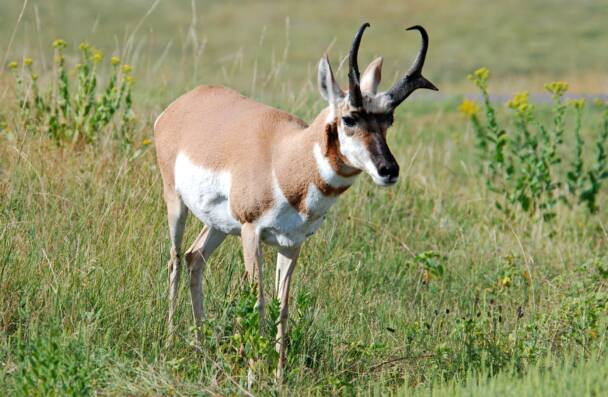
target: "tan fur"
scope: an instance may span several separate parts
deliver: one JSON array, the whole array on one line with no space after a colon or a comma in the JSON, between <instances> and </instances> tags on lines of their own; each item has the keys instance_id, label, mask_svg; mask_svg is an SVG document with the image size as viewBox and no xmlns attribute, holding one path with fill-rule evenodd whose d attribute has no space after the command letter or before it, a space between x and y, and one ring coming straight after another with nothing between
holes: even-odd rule
<instances>
[{"instance_id":1,"label":"tan fur","mask_svg":"<svg viewBox=\"0 0 608 397\"><path fill-rule=\"evenodd\" d=\"M219 86L201 86L185 94L168 107L156 123L155 134L157 155L166 191L174 188L174 167L177 154L182 151L196 164L206 169L229 171L232 178L230 197L232 214L243 224L254 222L273 205L272 172L276 175L281 189L292 206L303 213L307 211L304 200L311 182L325 195L336 195L342 193L346 188L335 189L324 182L318 172L313 153L314 144L319 144L337 173L345 176L354 175L361 171L351 168L340 154L335 125L328 130L326 122L327 110L323 112L308 126L301 120L285 112L251 100L230 89Z\"/></svg>"}]
</instances>

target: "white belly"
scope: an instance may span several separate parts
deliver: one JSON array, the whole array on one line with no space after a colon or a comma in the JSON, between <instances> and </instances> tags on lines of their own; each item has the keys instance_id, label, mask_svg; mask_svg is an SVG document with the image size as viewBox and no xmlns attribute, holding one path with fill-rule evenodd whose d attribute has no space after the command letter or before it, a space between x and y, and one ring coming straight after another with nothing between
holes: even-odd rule
<instances>
[{"instance_id":1,"label":"white belly","mask_svg":"<svg viewBox=\"0 0 608 397\"><path fill-rule=\"evenodd\" d=\"M179 153L176 159L175 168L175 181L176 189L187 207L192 211L197 218L207 225L228 234L240 234L241 224L231 213L230 202L231 174L226 171L220 171L208 170L193 164L185 154ZM299 245L307 238L317 231L331 205L336 201L336 197L325 197L312 183L309 187L306 199L307 213L302 213L290 205L280 188L275 175L273 175L273 206L262 215L256 222L256 228L263 241L269 244L287 247L291 247Z\"/></svg>"},{"instance_id":2,"label":"white belly","mask_svg":"<svg viewBox=\"0 0 608 397\"><path fill-rule=\"evenodd\" d=\"M301 213L291 206L281 190L275 176L273 174L273 184L274 206L259 219L257 226L264 241L270 244L286 247L291 247L300 245L306 239L316 232L324 219L327 212L336 199L335 197L325 197L314 185L310 184L306 198L306 203L307 213Z\"/></svg>"},{"instance_id":3,"label":"white belly","mask_svg":"<svg viewBox=\"0 0 608 397\"><path fill-rule=\"evenodd\" d=\"M228 234L240 234L241 225L232 215L230 210L229 195L231 183L231 177L229 172L207 170L192 163L185 154L179 152L175 164L175 187L185 204L195 216L207 225Z\"/></svg>"}]
</instances>

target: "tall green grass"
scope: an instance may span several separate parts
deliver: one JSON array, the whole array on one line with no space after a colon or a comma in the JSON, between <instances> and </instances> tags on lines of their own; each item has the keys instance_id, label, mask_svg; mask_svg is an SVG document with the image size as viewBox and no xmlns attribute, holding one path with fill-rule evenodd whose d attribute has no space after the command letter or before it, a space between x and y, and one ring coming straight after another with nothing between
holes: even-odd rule
<instances>
[{"instance_id":1,"label":"tall green grass","mask_svg":"<svg viewBox=\"0 0 608 397\"><path fill-rule=\"evenodd\" d=\"M608 361L602 355L594 357L587 361L570 357L557 360L547 359L531 368L524 376L513 376L513 374L506 373L493 377L486 373L468 377L462 380L452 381L443 386L426 388L414 394L407 390L403 390L397 394L406 396L415 395L423 395L436 397L447 396L451 397L470 396L499 396L503 397L514 396L527 396L531 397L552 396L602 396L608 387L608 382L605 375L608 371Z\"/></svg>"},{"instance_id":2,"label":"tall green grass","mask_svg":"<svg viewBox=\"0 0 608 397\"><path fill-rule=\"evenodd\" d=\"M424 387L480 371L495 374L514 367L523 373L546 355L602 353L606 334L606 212L595 215L560 207L552 225L521 217L505 223L473 171L472 134L454 106L417 105L400 113L389 140L405 174L394 190L377 189L365 176L341 199L318 234L307 242L295 278L287 390L300 393L363 392L372 388ZM246 295L239 241L231 238L213 257L205 277L208 341L202 356L192 349L191 317L186 290L182 290L177 318L179 337L176 346L166 349L167 277L168 241L158 173L151 150L135 161L113 146L88 146L76 152L55 145L45 137L17 132L15 141L2 141L0 281L3 389L27 390L28 349L41 349L34 356L61 350L59 375L89 382L89 389L119 394L211 390L222 394L242 392L248 381L241 355L230 341L241 301ZM266 394L277 389L262 355L253 392ZM71 368L83 348L93 359L73 374ZM38 360L41 383L53 378L46 360ZM269 295L274 254L267 248L265 255ZM192 240L201 225L191 218L185 240ZM438 127L436 119L447 121Z\"/></svg>"}]
</instances>

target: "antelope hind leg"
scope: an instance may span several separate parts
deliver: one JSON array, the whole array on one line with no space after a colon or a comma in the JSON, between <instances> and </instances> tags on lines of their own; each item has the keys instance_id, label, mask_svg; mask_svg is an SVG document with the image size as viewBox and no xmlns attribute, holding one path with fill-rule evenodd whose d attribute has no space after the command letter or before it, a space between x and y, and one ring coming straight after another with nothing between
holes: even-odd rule
<instances>
[{"instance_id":1,"label":"antelope hind leg","mask_svg":"<svg viewBox=\"0 0 608 397\"><path fill-rule=\"evenodd\" d=\"M209 258L216 248L224 241L226 234L216 229L205 226L199 234L191 246L186 252L185 256L190 278L190 290L193 316L196 329L196 345L199 349L201 341L200 326L202 325L203 311L203 301L202 278L204 269Z\"/></svg>"}]
</instances>

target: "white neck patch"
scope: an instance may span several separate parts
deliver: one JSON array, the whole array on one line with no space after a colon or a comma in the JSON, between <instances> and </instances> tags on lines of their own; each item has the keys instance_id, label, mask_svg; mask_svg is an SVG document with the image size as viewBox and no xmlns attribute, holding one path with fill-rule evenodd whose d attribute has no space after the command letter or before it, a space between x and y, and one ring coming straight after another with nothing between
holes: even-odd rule
<instances>
[{"instance_id":1,"label":"white neck patch","mask_svg":"<svg viewBox=\"0 0 608 397\"><path fill-rule=\"evenodd\" d=\"M321 146L317 143L315 143L313 150L314 155L319 173L324 182L334 188L350 187L353 184L357 176L357 175L346 177L340 175L334 170L326 157L322 153Z\"/></svg>"}]
</instances>

